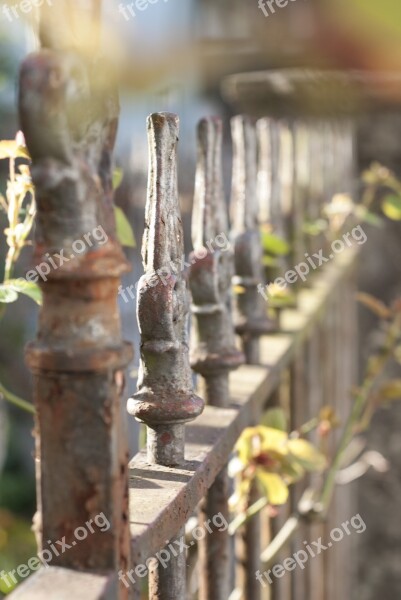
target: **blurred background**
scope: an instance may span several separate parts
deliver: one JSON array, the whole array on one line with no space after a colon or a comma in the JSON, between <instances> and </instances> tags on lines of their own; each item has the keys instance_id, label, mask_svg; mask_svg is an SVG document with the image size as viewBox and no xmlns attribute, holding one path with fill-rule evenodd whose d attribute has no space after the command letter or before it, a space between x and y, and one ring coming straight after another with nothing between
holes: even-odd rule
<instances>
[{"instance_id":1,"label":"blurred background","mask_svg":"<svg viewBox=\"0 0 401 600\"><path fill-rule=\"evenodd\" d=\"M340 110L350 105L357 129L356 157L359 173L376 160L401 175L401 3L397 0L292 0L270 6L257 0L160 0L149 3L144 10L129 10L130 1L103 0L101 49L117 73L120 88L121 114L115 158L124 175L116 200L130 218L138 246L128 252L133 268L122 285L134 284L141 274L140 242L142 236L148 160L145 116L154 111L173 111L180 116L179 186L186 236L186 252L190 250L190 222L196 158L195 126L200 117L212 114L222 115L226 123L225 179L227 199L230 191L230 144L228 136L228 120L238 109L257 115L269 100L248 89L222 83L226 77L234 74L292 67L359 73L359 85L347 95L328 93L329 101ZM401 599L401 434L401 406L395 404L379 411L368 434L370 443L386 457L392 467L385 475L372 471L353 485L358 508L368 527L355 557L354 600ZM30 526L35 507L34 460L31 416L0 401L0 569L10 570L36 553ZM37 47L36 9L22 10L22 3L11 0L0 5L0 139L13 139L18 129L16 109L18 70L23 57ZM387 220L381 229L367 226L368 242L364 246L359 272L360 288L388 302L401 293L401 232L399 223ZM7 308L7 317L0 323L0 381L20 397L31 400L30 374L24 364L23 353L25 343L34 337L38 310L27 297ZM128 382L129 392L134 391L138 354L138 335L134 302L121 302L125 336L134 343L136 356ZM360 310L360 362L362 366L374 341L375 316ZM55 37L64 35L66 24L58 20L54 9L53 28ZM0 190L4 192L8 166L7 161L0 161ZM24 274L31 261L28 248L21 258L18 275ZM131 453L137 449L138 429L130 420ZM0 236L1 265L5 254L4 236ZM75 25L81 34L89 24L83 22Z\"/></svg>"}]
</instances>

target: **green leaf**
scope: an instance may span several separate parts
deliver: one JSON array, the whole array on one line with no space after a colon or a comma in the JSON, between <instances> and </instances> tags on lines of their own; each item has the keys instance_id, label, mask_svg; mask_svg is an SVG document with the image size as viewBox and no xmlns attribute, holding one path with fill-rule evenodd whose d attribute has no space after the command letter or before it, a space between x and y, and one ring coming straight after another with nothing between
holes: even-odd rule
<instances>
[{"instance_id":1,"label":"green leaf","mask_svg":"<svg viewBox=\"0 0 401 600\"><path fill-rule=\"evenodd\" d=\"M18 298L18 294L16 291L9 287L1 283L0 288L0 303L6 303L6 304L15 302Z\"/></svg>"},{"instance_id":2,"label":"green leaf","mask_svg":"<svg viewBox=\"0 0 401 600\"><path fill-rule=\"evenodd\" d=\"M328 229L328 222L322 219L319 219L315 221L307 221L303 223L302 227L302 231L307 235L313 236L317 236Z\"/></svg>"},{"instance_id":3,"label":"green leaf","mask_svg":"<svg viewBox=\"0 0 401 600\"><path fill-rule=\"evenodd\" d=\"M263 416L261 421L261 425L282 431L287 431L287 421L285 413L283 409L279 408L272 408L267 410Z\"/></svg>"},{"instance_id":4,"label":"green leaf","mask_svg":"<svg viewBox=\"0 0 401 600\"><path fill-rule=\"evenodd\" d=\"M382 228L384 226L384 222L382 218L378 215L370 211L365 207L361 205L355 206L354 212L357 218L373 226Z\"/></svg>"},{"instance_id":5,"label":"green leaf","mask_svg":"<svg viewBox=\"0 0 401 600\"><path fill-rule=\"evenodd\" d=\"M290 251L290 246L285 240L280 237L262 230L261 236L262 238L262 244L263 248L266 253L271 254L275 256L283 256L287 255Z\"/></svg>"},{"instance_id":6,"label":"green leaf","mask_svg":"<svg viewBox=\"0 0 401 600\"><path fill-rule=\"evenodd\" d=\"M275 283L267 285L267 291L268 301L269 307L276 308L284 308L293 305L295 300L295 296L288 288L283 288Z\"/></svg>"},{"instance_id":7,"label":"green leaf","mask_svg":"<svg viewBox=\"0 0 401 600\"><path fill-rule=\"evenodd\" d=\"M39 305L43 304L42 303L42 293L39 287L36 283L30 282L22 278L13 280L9 280L5 282L5 286L10 288L16 292L26 295Z\"/></svg>"},{"instance_id":8,"label":"green leaf","mask_svg":"<svg viewBox=\"0 0 401 600\"><path fill-rule=\"evenodd\" d=\"M122 181L123 177L124 174L122 169L120 168L115 168L113 172L112 182L113 190L116 190L120 185Z\"/></svg>"},{"instance_id":9,"label":"green leaf","mask_svg":"<svg viewBox=\"0 0 401 600\"><path fill-rule=\"evenodd\" d=\"M278 262L277 259L271 256L265 254L262 258L262 263L264 267L276 267L278 266Z\"/></svg>"},{"instance_id":10,"label":"green leaf","mask_svg":"<svg viewBox=\"0 0 401 600\"><path fill-rule=\"evenodd\" d=\"M119 242L124 246L134 248L136 247L136 244L132 228L126 216L120 207L115 206L115 214L117 235Z\"/></svg>"},{"instance_id":11,"label":"green leaf","mask_svg":"<svg viewBox=\"0 0 401 600\"><path fill-rule=\"evenodd\" d=\"M385 216L392 220L397 221L401 221L401 197L394 195L389 194L385 197L382 203L382 209Z\"/></svg>"}]
</instances>

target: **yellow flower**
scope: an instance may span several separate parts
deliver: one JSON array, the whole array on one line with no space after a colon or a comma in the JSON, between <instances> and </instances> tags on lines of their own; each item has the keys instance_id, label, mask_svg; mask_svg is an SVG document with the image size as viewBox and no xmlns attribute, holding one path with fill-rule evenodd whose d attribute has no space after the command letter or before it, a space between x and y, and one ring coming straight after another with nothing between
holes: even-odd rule
<instances>
[{"instance_id":1,"label":"yellow flower","mask_svg":"<svg viewBox=\"0 0 401 600\"><path fill-rule=\"evenodd\" d=\"M266 495L271 505L282 505L288 500L288 486L302 477L306 471L318 471L324 469L326 465L326 459L312 444L301 438L291 439L286 432L263 425L245 429L238 441L236 447L237 455L229 464L229 474L237 478L237 489L231 503L236 505L242 502L246 502L252 482L256 481L262 493Z\"/></svg>"}]
</instances>

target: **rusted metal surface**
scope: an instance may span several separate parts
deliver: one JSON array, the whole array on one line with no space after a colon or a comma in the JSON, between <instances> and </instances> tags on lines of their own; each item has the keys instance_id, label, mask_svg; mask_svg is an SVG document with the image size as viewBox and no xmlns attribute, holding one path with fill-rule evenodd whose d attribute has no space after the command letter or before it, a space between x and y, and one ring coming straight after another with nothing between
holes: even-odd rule
<instances>
[{"instance_id":1,"label":"rusted metal surface","mask_svg":"<svg viewBox=\"0 0 401 600\"><path fill-rule=\"evenodd\" d=\"M113 82L86 63L77 53L59 52L49 49L30 55L21 67L19 102L21 125L32 160L32 177L35 185L38 210L34 258L35 264L48 263L49 271L46 281L39 282L44 295L37 340L27 346L27 361L34 374L34 396L37 412L35 432L36 440L38 508L40 515L35 529L41 549L46 549L49 543L64 539L72 547L57 556L54 552L51 564L95 572L125 568L129 563L129 539L127 505L127 451L120 409L120 398L124 384L124 368L133 355L130 346L122 342L117 300L117 292L121 274L129 269L116 237L113 211L111 162L119 111L118 97ZM111 526L106 530L95 529L79 542L74 539L74 531L102 512ZM69 258L54 268L50 259L57 253ZM84 236L100 229L104 234L101 239L92 235L90 244ZM119 588L114 597L127 598L127 590ZM87 241L76 251L76 240Z\"/></svg>"},{"instance_id":2,"label":"rusted metal surface","mask_svg":"<svg viewBox=\"0 0 401 600\"><path fill-rule=\"evenodd\" d=\"M265 301L258 290L258 286L265 285L264 272L262 261L263 254L259 228L259 209L257 195L257 143L255 127L248 117L239 115L231 119L231 124L233 147L233 171L231 199L232 223L232 234L234 242L235 260L235 275L233 279L234 284L242 288L241 293L236 294L235 315L236 332L242 337L243 350L248 364L257 364L259 360L259 337L276 329L277 324L267 317L267 306Z\"/></svg>"},{"instance_id":3,"label":"rusted metal surface","mask_svg":"<svg viewBox=\"0 0 401 600\"><path fill-rule=\"evenodd\" d=\"M174 537L169 540L165 551L169 556L168 568L166 568L160 563L150 563L149 592L149 596L150 600L186 600L186 556L185 552L179 552L179 542L184 540L185 536L185 529L182 527ZM177 556L167 547L174 544L177 551Z\"/></svg>"},{"instance_id":4,"label":"rusted metal surface","mask_svg":"<svg viewBox=\"0 0 401 600\"><path fill-rule=\"evenodd\" d=\"M257 287L265 284L262 260L262 250L259 227L259 209L257 193L257 141L255 127L249 117L238 115L231 120L233 147L233 172L231 205L235 254L235 276L233 280L235 285L241 286L242 290L236 297L236 332L241 335L244 353L248 364L258 364L260 360L259 341L260 336L275 330L277 326L276 320L267 318L267 306ZM261 528L260 515L255 515L236 535L237 587L243 590L242 596L243 600L260 600L261 587L254 574L260 569L260 534ZM249 503L257 502L259 495L255 485L250 494ZM254 421L259 423L260 413Z\"/></svg>"},{"instance_id":5,"label":"rusted metal surface","mask_svg":"<svg viewBox=\"0 0 401 600\"><path fill-rule=\"evenodd\" d=\"M199 596L200 600L214 600L228 598L231 587L230 582L230 552L228 530L215 529L204 538L199 544L200 585ZM223 468L216 477L213 484L201 502L198 516L199 526L206 530L205 522L209 522L216 515L223 515L224 519L229 522L228 504L229 488L227 469Z\"/></svg>"},{"instance_id":6,"label":"rusted metal surface","mask_svg":"<svg viewBox=\"0 0 401 600\"><path fill-rule=\"evenodd\" d=\"M56 598L59 600L71 600L71 598L85 598L85 600L114 600L118 597L116 573L102 574L85 573L59 567L49 567L42 569L30 576L28 580L17 588L13 593L7 597L13 600L52 600Z\"/></svg>"},{"instance_id":7,"label":"rusted metal surface","mask_svg":"<svg viewBox=\"0 0 401 600\"><path fill-rule=\"evenodd\" d=\"M128 412L148 426L148 459L150 463L172 466L182 464L184 457L184 425L202 412L204 401L194 393L188 353L187 330L189 302L185 279L182 274L183 236L177 189L176 155L179 127L178 116L167 113L155 113L148 118L148 137L150 153L150 169L145 221L145 230L142 248L145 273L139 281L137 310L141 339L141 357L138 381L138 391L128 402Z\"/></svg>"},{"instance_id":8,"label":"rusted metal surface","mask_svg":"<svg viewBox=\"0 0 401 600\"><path fill-rule=\"evenodd\" d=\"M267 399L279 384L282 372L288 367L296 354L318 325L330 298L342 279L349 273L358 253L351 249L337 256L316 278L310 289L301 291L298 310L283 311L283 321L288 333L261 337L261 366L243 365L230 376L230 404L228 408L205 407L203 414L186 427L186 462L177 469L149 464L144 451L140 453L130 462L130 506L133 561L137 564L144 562L162 547L185 523L228 460L233 447L242 430L255 422Z\"/></svg>"},{"instance_id":9,"label":"rusted metal surface","mask_svg":"<svg viewBox=\"0 0 401 600\"><path fill-rule=\"evenodd\" d=\"M192 423L186 425L186 460L181 467L170 468L158 465L149 465L145 451L139 452L130 463L130 504L132 551L134 564L142 563L152 556L172 538L192 514L229 459L233 447L242 430L250 423L256 406L265 402L271 387L275 385L275 376L266 377L266 367L243 365L230 379L232 402L230 408L222 408L206 406L203 413ZM286 354L291 343L282 345L281 353Z\"/></svg>"},{"instance_id":10,"label":"rusted metal surface","mask_svg":"<svg viewBox=\"0 0 401 600\"><path fill-rule=\"evenodd\" d=\"M260 515L255 515L246 525L241 528L237 534L236 539L237 582L236 583L237 589L242 590L242 600L260 600L262 592L262 588L260 582L256 579L255 572L260 571L261 565L260 557L261 551L261 541L262 519ZM253 485L249 495L249 504L250 506L261 497L256 485Z\"/></svg>"},{"instance_id":11,"label":"rusted metal surface","mask_svg":"<svg viewBox=\"0 0 401 600\"><path fill-rule=\"evenodd\" d=\"M198 126L198 157L192 226L192 236L194 252L190 256L189 281L193 299L192 312L195 318L194 336L191 342L191 365L194 371L202 375L205 381L207 403L216 406L226 406L228 402L228 373L244 362L244 357L235 345L235 338L231 310L232 303L231 284L234 266L234 257L230 245L224 250L208 244L215 241L217 236L222 234L228 239L228 223L224 198L221 160L222 144L222 121L217 118L202 119Z\"/></svg>"},{"instance_id":12,"label":"rusted metal surface","mask_svg":"<svg viewBox=\"0 0 401 600\"><path fill-rule=\"evenodd\" d=\"M191 367L203 377L206 400L209 405L224 407L229 403L228 377L230 372L244 362L244 357L235 345L235 337L231 311L232 303L231 289L234 261L232 249L228 246L223 250L212 245L218 236L224 235L227 240L228 222L223 190L222 165L222 121L217 118L202 119L198 126L198 155L192 227L193 251L190 257L189 279L193 300L192 311L195 318L194 335L191 346ZM215 531L200 541L200 600L225 600L229 593L229 540L227 531ZM200 505L199 519L200 525L220 512L228 520L228 473L223 468Z\"/></svg>"}]
</instances>

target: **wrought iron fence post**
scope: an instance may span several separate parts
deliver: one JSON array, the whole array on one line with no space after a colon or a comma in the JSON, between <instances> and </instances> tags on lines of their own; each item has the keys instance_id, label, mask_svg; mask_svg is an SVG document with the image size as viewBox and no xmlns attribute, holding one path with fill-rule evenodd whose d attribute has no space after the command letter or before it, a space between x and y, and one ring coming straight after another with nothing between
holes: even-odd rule
<instances>
[{"instance_id":1,"label":"wrought iron fence post","mask_svg":"<svg viewBox=\"0 0 401 600\"><path fill-rule=\"evenodd\" d=\"M190 256L191 264L189 278L193 299L192 311L195 318L193 342L191 346L191 364L193 369L204 378L207 404L224 407L229 404L229 391L228 382L229 372L244 362L243 354L235 347L235 338L231 312L231 281L233 273L233 254L227 238L228 224L223 192L221 165L222 123L218 118L201 119L198 128L198 155L192 227L193 252ZM200 596L201 600L227 600L229 593L229 552L227 531L215 531L203 539L200 544L201 571ZM225 468L219 475L201 505L200 516L200 525L220 512L228 519L228 480ZM225 248L220 246L219 240L225 240Z\"/></svg>"},{"instance_id":2,"label":"wrought iron fence post","mask_svg":"<svg viewBox=\"0 0 401 600\"><path fill-rule=\"evenodd\" d=\"M147 426L147 442L148 462L168 466L178 466L184 462L185 433L185 423L193 419L203 411L204 401L194 393L189 358L187 338L189 306L189 298L182 270L183 250L183 234L177 190L176 155L179 127L178 116L167 113L155 113L148 118L148 137L150 153L150 166L144 235L142 250L145 272L139 282L137 311L141 337L141 358L137 392L128 402L128 411ZM167 570L160 563L150 569L150 592L152 600L185 600L186 563L184 554L180 553L171 557ZM176 539L183 538L184 530L180 529Z\"/></svg>"},{"instance_id":3,"label":"wrought iron fence post","mask_svg":"<svg viewBox=\"0 0 401 600\"><path fill-rule=\"evenodd\" d=\"M259 351L259 337L276 329L276 321L268 319L267 314L268 306L260 292L260 287L265 288L265 281L262 261L263 255L259 227L257 190L257 143L255 127L249 118L239 115L231 120L233 147L233 174L231 203L232 221L232 234L234 242L235 258L235 275L233 279L234 284L242 288L235 298L236 309L235 314L236 331L242 338L243 350L248 364L258 364L260 360Z\"/></svg>"},{"instance_id":4,"label":"wrought iron fence post","mask_svg":"<svg viewBox=\"0 0 401 600\"><path fill-rule=\"evenodd\" d=\"M137 393L128 401L128 411L148 426L147 436L148 458L151 463L171 466L183 464L184 456L184 437L185 423L193 419L201 413L204 405L203 400L194 393L188 353L187 328L189 309L189 298L182 270L183 248L183 232L177 192L176 153L179 128L178 116L167 113L154 113L148 119L148 135L150 154L150 170L142 251L145 273L139 281L137 310L141 337L141 358Z\"/></svg>"},{"instance_id":5,"label":"wrought iron fence post","mask_svg":"<svg viewBox=\"0 0 401 600\"><path fill-rule=\"evenodd\" d=\"M194 393L188 353L187 330L189 307L188 293L182 270L184 242L177 190L177 176L176 155L179 122L177 116L166 113L155 113L148 118L148 132L150 155L150 169L144 235L142 249L145 272L138 284L138 317L141 336L141 359L138 383L138 392L128 401L128 411L148 426L148 458L151 463L172 466L181 464L184 459L184 425L202 413L204 402Z\"/></svg>"},{"instance_id":6,"label":"wrought iron fence post","mask_svg":"<svg viewBox=\"0 0 401 600\"><path fill-rule=\"evenodd\" d=\"M34 375L34 395L37 412L36 428L37 480L39 519L36 531L41 550L51 550L51 564L91 572L115 571L128 568L129 555L127 451L121 418L120 399L124 385L124 369L132 356L131 346L122 342L117 294L121 274L128 270L129 266L115 237L111 164L119 111L118 97L107 70L96 74L76 53L45 50L27 57L21 68L19 102L21 125L32 160L31 170L37 198L37 221L34 260L46 274L39 283L43 296L37 339L27 347L27 361ZM70 548L58 554L49 545L63 539ZM115 598L127 598L129 591L116 585ZM95 526L104 518L103 528Z\"/></svg>"}]
</instances>

